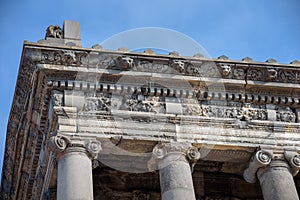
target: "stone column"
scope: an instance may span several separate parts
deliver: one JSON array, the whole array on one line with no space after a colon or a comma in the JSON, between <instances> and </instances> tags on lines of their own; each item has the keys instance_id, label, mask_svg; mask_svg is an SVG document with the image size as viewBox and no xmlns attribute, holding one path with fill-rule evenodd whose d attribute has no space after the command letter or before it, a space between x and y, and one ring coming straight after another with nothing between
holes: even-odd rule
<instances>
[{"instance_id":1,"label":"stone column","mask_svg":"<svg viewBox=\"0 0 300 200\"><path fill-rule=\"evenodd\" d=\"M189 144L183 143L166 143L164 144L160 144L155 147L153 151L153 155L158 159L158 165L160 178L161 194L162 200L180 200L184 199L195 200L195 195L190 165L189 160L195 163L200 157L198 149Z\"/></svg>"},{"instance_id":2,"label":"stone column","mask_svg":"<svg viewBox=\"0 0 300 200\"><path fill-rule=\"evenodd\" d=\"M92 169L92 163L91 159L95 157L101 149L101 145L99 141L94 140L75 142L68 140L67 138L55 136L50 139L49 146L58 156L58 165L57 188L57 200L93 200L93 192Z\"/></svg>"},{"instance_id":3,"label":"stone column","mask_svg":"<svg viewBox=\"0 0 300 200\"><path fill-rule=\"evenodd\" d=\"M299 154L292 152L285 151L284 155L279 155L274 156L272 151L260 150L255 155L250 162L248 167L244 173L244 177L246 181L252 183L256 182L256 177L258 178L260 183L263 195L265 200L299 200L299 199L293 178L298 172L300 167L300 159Z\"/></svg>"}]
</instances>

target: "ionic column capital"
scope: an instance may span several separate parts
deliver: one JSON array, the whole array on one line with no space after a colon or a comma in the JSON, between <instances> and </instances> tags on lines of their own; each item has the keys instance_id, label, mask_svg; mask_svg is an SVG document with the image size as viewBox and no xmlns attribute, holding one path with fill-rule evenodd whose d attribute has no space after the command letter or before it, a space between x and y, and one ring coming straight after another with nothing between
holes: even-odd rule
<instances>
[{"instance_id":1,"label":"ionic column capital","mask_svg":"<svg viewBox=\"0 0 300 200\"><path fill-rule=\"evenodd\" d=\"M90 159L96 159L98 155L98 153L102 150L101 143L100 141L93 139L76 140L72 140L68 137L63 135L56 135L49 138L48 145L49 150L56 154L59 157L63 155L68 152L68 149L72 149L71 151L75 152L77 148L79 150L77 151L82 151L83 148Z\"/></svg>"},{"instance_id":2,"label":"ionic column capital","mask_svg":"<svg viewBox=\"0 0 300 200\"><path fill-rule=\"evenodd\" d=\"M245 170L243 175L245 180L250 183L255 183L256 181L256 174L258 169L264 167L268 166L271 162L273 157L273 151L269 150L262 150L264 149L257 151L254 156L250 160L248 168Z\"/></svg>"},{"instance_id":3,"label":"ionic column capital","mask_svg":"<svg viewBox=\"0 0 300 200\"><path fill-rule=\"evenodd\" d=\"M289 164L291 168L292 175L295 176L297 175L300 169L300 154L297 153L292 151L285 151L284 154L284 156L286 160Z\"/></svg>"},{"instance_id":4,"label":"ionic column capital","mask_svg":"<svg viewBox=\"0 0 300 200\"><path fill-rule=\"evenodd\" d=\"M175 143L161 143L156 145L153 150L153 158L157 161L158 161L159 168L162 168L174 161L178 161L180 160L186 162L190 162L193 166L197 161L200 157L200 153L198 149L189 143L181 143L177 142Z\"/></svg>"},{"instance_id":5,"label":"ionic column capital","mask_svg":"<svg viewBox=\"0 0 300 200\"><path fill-rule=\"evenodd\" d=\"M288 168L293 176L294 176L299 172L300 166L300 156L298 153L291 151L284 151L279 158L273 155L273 151L272 150L260 149L254 155L251 159L249 163L248 168L245 170L243 175L245 180L250 183L255 183L258 176L258 178L264 173L267 168L281 167Z\"/></svg>"}]
</instances>

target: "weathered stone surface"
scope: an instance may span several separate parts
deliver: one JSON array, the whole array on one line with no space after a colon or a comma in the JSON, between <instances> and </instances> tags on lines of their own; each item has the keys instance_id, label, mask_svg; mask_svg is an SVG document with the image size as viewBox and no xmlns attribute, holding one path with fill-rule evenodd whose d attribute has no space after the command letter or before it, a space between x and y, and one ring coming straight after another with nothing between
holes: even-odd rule
<instances>
[{"instance_id":1,"label":"weathered stone surface","mask_svg":"<svg viewBox=\"0 0 300 200\"><path fill-rule=\"evenodd\" d=\"M86 182L85 196L92 198L91 168L94 167L93 176L98 178L94 179L93 184L96 199L161 199L160 190L157 172L149 172L148 163L151 158L153 149L157 143L172 143L176 142L194 144L192 149L184 149L178 154L180 159L161 168L162 193L173 200L173 195L192 195L193 179L197 199L262 199L258 183L251 185L242 180L242 175L253 152L260 147L270 149L287 161L292 175L296 175L298 171L298 158L287 152L299 153L300 149L300 106L299 67L297 63L285 64L270 62L260 63L248 58L241 61L233 61L223 56L219 60L200 57L184 57L174 53L170 55L156 55L149 52L145 53L130 52L123 50L113 52L98 48L80 48L79 23L67 21L61 36L61 28L54 26L49 28L46 39L36 43L25 42L21 62L16 88L7 130L6 145L1 185L1 199L38 199L47 198L54 199L57 193L62 196L61 187L65 187L69 180L77 188L79 179ZM72 154L66 161L75 164L64 168L60 161L68 148L85 148L87 152L83 154ZM64 178L75 171L83 172L68 180ZM190 163L194 166L195 175L190 175ZM299 191L299 175L295 176L296 186ZM60 147L55 152L49 141ZM253 173L265 166L253 166ZM275 180L283 179L280 171ZM263 187L264 196L269 186ZM290 185L292 181L290 176L286 180ZM118 170L107 169L103 164ZM60 184L56 191L57 179ZM166 154L162 158L172 158ZM282 194L279 189L274 194ZM116 171L123 170L130 173ZM144 175L140 172L148 172ZM266 174L267 179L271 178Z\"/></svg>"},{"instance_id":2,"label":"weathered stone surface","mask_svg":"<svg viewBox=\"0 0 300 200\"><path fill-rule=\"evenodd\" d=\"M75 40L79 40L81 39L80 34L80 24L81 23L72 21L66 20L64 22L64 38L67 39Z\"/></svg>"},{"instance_id":3,"label":"weathered stone surface","mask_svg":"<svg viewBox=\"0 0 300 200\"><path fill-rule=\"evenodd\" d=\"M258 176L262 190L263 195L265 200L279 200L283 199L290 200L297 200L299 199L292 175L288 167L279 163L279 164L275 163L271 163L268 167L260 172Z\"/></svg>"},{"instance_id":4,"label":"weathered stone surface","mask_svg":"<svg viewBox=\"0 0 300 200\"><path fill-rule=\"evenodd\" d=\"M92 200L93 198L93 190L92 171L92 167L91 162L88 156L84 151L84 150L77 147L69 147L62 157L59 159L58 163L57 186L57 200L69 200L73 199Z\"/></svg>"}]
</instances>

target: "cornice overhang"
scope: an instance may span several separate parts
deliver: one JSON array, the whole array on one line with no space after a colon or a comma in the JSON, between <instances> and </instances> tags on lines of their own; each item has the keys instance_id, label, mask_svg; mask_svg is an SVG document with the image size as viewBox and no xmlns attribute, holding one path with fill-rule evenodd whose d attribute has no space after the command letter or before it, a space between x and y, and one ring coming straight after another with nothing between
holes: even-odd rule
<instances>
[{"instance_id":1,"label":"cornice overhang","mask_svg":"<svg viewBox=\"0 0 300 200\"><path fill-rule=\"evenodd\" d=\"M141 123L145 123L151 114L161 115L160 119L172 124L183 122L193 126L200 123L203 127L206 122L211 122L210 118L215 118L215 124L227 117L225 124L232 129L250 129L255 135L255 129L259 129L267 138L267 134L274 133L283 134L278 138L283 139L283 144L288 148L288 137L293 137L299 142L300 98L300 65L296 63L290 64L271 63L267 62L239 61L171 55L160 55L134 52L116 51L101 49L51 45L47 44L24 42L21 60L7 131L2 182L2 190L13 197L20 184L20 176L29 176L37 170L33 168L24 171L24 165L34 165L34 158L39 159L39 151L34 151L30 156L26 150L31 145L35 145L35 149L40 148L44 133L49 132L48 127L50 118L54 116L63 120L58 114L50 115L49 109L54 89L61 92L70 91L82 91L86 93L94 91L99 94L109 93L114 94L118 97L126 94L143 95L148 97L188 99L193 101L182 101L183 107L193 105L191 110L186 109L182 114L175 113L163 114L158 110L143 111L135 108L128 108L122 113L130 112L132 124L138 123L134 119L142 119ZM96 109L92 112L83 112L79 113L85 120L85 115L96 119L100 115L108 116L112 114L110 109L105 111ZM252 151L263 143L261 139L256 141L252 138L250 147L245 138L240 141L240 148L251 147ZM225 126L223 140L216 145L226 144L226 134L229 129ZM199 145L207 140L210 135L198 137ZM300 147L293 140L289 147L299 151ZM58 110L63 110L69 106L64 101L63 105L56 105ZM231 102L232 106L224 109L221 102ZM114 113L114 117L123 117L117 108ZM245 110L258 113L257 117L247 114ZM223 109L224 113L230 113L225 117L217 112ZM255 108L245 108L244 104L253 104ZM24 163L26 155L31 159L29 163ZM164 133L171 135L172 127ZM202 107L198 105L198 101L205 102ZM165 99L161 104L165 108L166 104ZM141 140L148 140L152 139L140 137ZM151 84L151 80L158 84ZM62 128L58 131L64 132ZM288 135L282 133L287 131ZM274 106L280 108L276 110ZM88 97L85 102L89 101Z\"/></svg>"}]
</instances>

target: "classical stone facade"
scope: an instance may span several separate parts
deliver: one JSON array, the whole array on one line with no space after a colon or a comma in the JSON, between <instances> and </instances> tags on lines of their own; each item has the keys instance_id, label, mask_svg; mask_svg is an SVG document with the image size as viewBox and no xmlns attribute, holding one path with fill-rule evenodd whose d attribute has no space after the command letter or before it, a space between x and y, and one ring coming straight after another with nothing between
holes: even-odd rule
<instances>
[{"instance_id":1,"label":"classical stone facade","mask_svg":"<svg viewBox=\"0 0 300 200\"><path fill-rule=\"evenodd\" d=\"M1 199L51 199L68 200L81 199L162 200L239 199L294 200L299 199L300 178L297 174L300 168L300 64L296 61L289 64L279 64L271 58L265 62L254 62L250 57L239 61L229 60L225 55L215 59L205 58L198 55L191 57L181 56L173 52L168 55L157 55L149 50L143 53L129 52L125 48L114 51L102 49L98 44L90 48L81 48L79 26L77 22L66 21L63 30L58 26L51 26L47 29L46 38L37 43L25 42L12 106L8 125L1 186Z\"/></svg>"}]
</instances>

